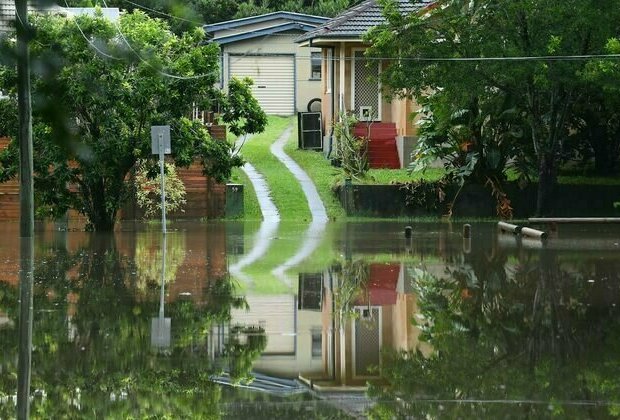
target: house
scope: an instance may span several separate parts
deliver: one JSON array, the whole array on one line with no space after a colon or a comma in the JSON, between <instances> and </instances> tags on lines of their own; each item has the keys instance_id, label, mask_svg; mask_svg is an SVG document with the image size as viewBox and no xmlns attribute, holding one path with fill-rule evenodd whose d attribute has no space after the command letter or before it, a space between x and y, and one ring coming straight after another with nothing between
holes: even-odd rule
<instances>
[{"instance_id":1,"label":"house","mask_svg":"<svg viewBox=\"0 0 620 420\"><path fill-rule=\"evenodd\" d=\"M299 36L312 30L326 22L329 18L289 12L275 12L267 14L206 25L204 29L211 41L221 46L221 87L226 88L229 80L233 77L249 77L254 80L253 93L266 113L273 115L292 115L299 111L306 111L310 101L320 96L321 74L321 48L302 48L294 40Z\"/></svg>"},{"instance_id":2,"label":"house","mask_svg":"<svg viewBox=\"0 0 620 420\"><path fill-rule=\"evenodd\" d=\"M361 39L372 28L384 22L381 7L378 0L365 0L315 29L300 36L296 41L302 46L314 48L320 47L322 52L322 67L321 100L325 148L329 149L332 144L332 128L341 111L353 113L359 120L366 122L357 126L354 134L369 138L369 158L371 167L401 168L408 165L410 153L416 140L416 129L410 117L418 106L411 100L395 98L386 99L383 95L378 77L386 62L369 62L364 56L364 52L370 46ZM433 4L432 0L396 0L402 14L421 11Z\"/></svg>"},{"instance_id":3,"label":"house","mask_svg":"<svg viewBox=\"0 0 620 420\"><path fill-rule=\"evenodd\" d=\"M12 23L15 19L15 5L14 0L0 0L0 35L11 31L13 27L13 23Z\"/></svg>"}]
</instances>

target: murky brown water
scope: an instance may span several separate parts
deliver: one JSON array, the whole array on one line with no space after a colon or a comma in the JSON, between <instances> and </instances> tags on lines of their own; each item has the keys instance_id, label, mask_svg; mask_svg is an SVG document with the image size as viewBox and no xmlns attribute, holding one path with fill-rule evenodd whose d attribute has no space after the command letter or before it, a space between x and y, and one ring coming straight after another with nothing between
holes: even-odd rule
<instances>
[{"instance_id":1,"label":"murky brown water","mask_svg":"<svg viewBox=\"0 0 620 420\"><path fill-rule=\"evenodd\" d=\"M612 417L620 414L620 227L564 226L545 243L498 234L493 223L472 224L472 240L462 239L462 223L416 223L410 240L404 237L405 222L321 224L187 223L170 224L163 258L163 241L157 225L123 224L113 235L55 231L53 226L38 229L35 245L35 260L30 414L32 418L117 418L140 417L196 418L397 417ZM19 372L19 242L17 225L2 225L0 237L0 418L15 418Z\"/></svg>"}]
</instances>

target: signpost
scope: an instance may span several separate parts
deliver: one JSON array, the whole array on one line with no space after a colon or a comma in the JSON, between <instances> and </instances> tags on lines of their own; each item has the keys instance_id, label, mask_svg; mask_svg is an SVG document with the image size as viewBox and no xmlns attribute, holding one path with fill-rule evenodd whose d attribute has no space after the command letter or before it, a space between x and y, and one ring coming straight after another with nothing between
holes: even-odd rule
<instances>
[{"instance_id":1,"label":"signpost","mask_svg":"<svg viewBox=\"0 0 620 420\"><path fill-rule=\"evenodd\" d=\"M152 318L151 327L151 345L158 349L170 348L171 336L171 318L166 318L164 314L165 286L166 236L164 232L162 240L162 247L161 282L159 316L155 318Z\"/></svg>"},{"instance_id":2,"label":"signpost","mask_svg":"<svg viewBox=\"0 0 620 420\"><path fill-rule=\"evenodd\" d=\"M151 136L152 154L157 154L159 156L161 187L161 200L162 222L162 233L166 234L166 220L165 195L164 154L171 154L170 126L166 125L167 126L151 126Z\"/></svg>"},{"instance_id":3,"label":"signpost","mask_svg":"<svg viewBox=\"0 0 620 420\"><path fill-rule=\"evenodd\" d=\"M170 348L171 318L165 318L164 313L165 280L166 240L166 218L165 195L165 183L164 154L171 154L170 126L165 126L151 126L151 137L152 153L159 156L161 187L162 234L162 243L161 284L160 301L159 316L152 319L151 328L151 346L158 348Z\"/></svg>"}]
</instances>

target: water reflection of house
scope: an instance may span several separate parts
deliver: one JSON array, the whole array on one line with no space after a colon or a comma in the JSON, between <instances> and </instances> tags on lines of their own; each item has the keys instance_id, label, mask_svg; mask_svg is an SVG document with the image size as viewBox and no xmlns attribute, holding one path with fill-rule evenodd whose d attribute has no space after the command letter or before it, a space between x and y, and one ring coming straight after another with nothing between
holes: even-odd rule
<instances>
[{"instance_id":1,"label":"water reflection of house","mask_svg":"<svg viewBox=\"0 0 620 420\"><path fill-rule=\"evenodd\" d=\"M314 372L302 372L300 377L317 389L326 389L364 386L367 380L378 376L378 369L380 365L380 354L383 349L389 348L399 350L411 349L418 346L419 330L410 322L417 309L415 296L411 292L411 283L407 278L403 265L398 263L382 264L378 263L369 265L369 278L361 293L351 302L349 314L341 317L336 313L335 321L323 326L324 335L328 338L325 348L327 353L323 360L323 371L318 375ZM331 272L330 287L325 289L325 300L330 304L324 310L333 311L334 294L343 280Z\"/></svg>"},{"instance_id":2,"label":"water reflection of house","mask_svg":"<svg viewBox=\"0 0 620 420\"><path fill-rule=\"evenodd\" d=\"M367 380L378 376L378 371L373 368L380 366L380 351L386 348L406 350L418 346L419 330L413 326L411 320L417 309L415 296L411 292L411 287L404 268L400 263L385 264L370 264L368 281L362 291L349 304L351 316L345 316L341 326L334 303L335 293L342 280L336 271L328 270L323 273L300 274L298 294L268 295L251 295L246 297L250 310L233 310L231 324L258 325L264 328L267 335L267 346L264 352L254 363L253 368L257 372L284 378L300 378L317 389L352 389L365 385ZM214 330L210 340L211 349L216 355L226 339L227 327L221 326Z\"/></svg>"},{"instance_id":3,"label":"water reflection of house","mask_svg":"<svg viewBox=\"0 0 620 420\"><path fill-rule=\"evenodd\" d=\"M260 358L255 361L254 369L259 372L275 376L287 378L295 378L301 371L322 372L322 336L323 314L319 309L303 307L299 295L271 295L261 296L251 295L246 297L250 310L233 310L231 314L233 323L249 325L258 325L265 329L267 336L267 346Z\"/></svg>"}]
</instances>

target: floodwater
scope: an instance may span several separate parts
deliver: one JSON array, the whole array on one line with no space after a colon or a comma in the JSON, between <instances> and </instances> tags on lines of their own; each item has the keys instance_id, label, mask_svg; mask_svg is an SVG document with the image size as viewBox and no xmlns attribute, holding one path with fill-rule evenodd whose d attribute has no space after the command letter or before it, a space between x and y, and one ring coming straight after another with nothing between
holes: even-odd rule
<instances>
[{"instance_id":1,"label":"floodwater","mask_svg":"<svg viewBox=\"0 0 620 420\"><path fill-rule=\"evenodd\" d=\"M110 236L41 226L36 232L32 323L19 326L20 294L31 289L19 285L19 226L5 223L0 229L0 419L15 418L18 409L29 408L30 418L460 418L612 418L620 414L620 226L561 226L545 243L498 233L492 223L472 223L472 239L462 238L462 223L413 223L411 239L404 236L404 222L311 224L205 223L171 223L164 241L157 225L123 224ZM30 376L30 398L18 399L17 386ZM32 347L22 344L28 326L32 327Z\"/></svg>"}]
</instances>

